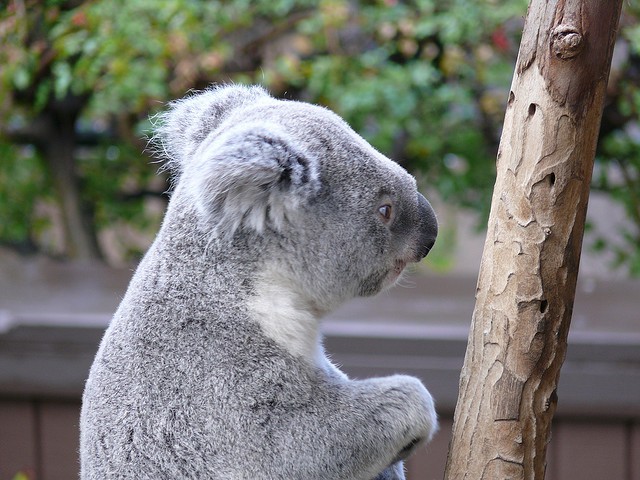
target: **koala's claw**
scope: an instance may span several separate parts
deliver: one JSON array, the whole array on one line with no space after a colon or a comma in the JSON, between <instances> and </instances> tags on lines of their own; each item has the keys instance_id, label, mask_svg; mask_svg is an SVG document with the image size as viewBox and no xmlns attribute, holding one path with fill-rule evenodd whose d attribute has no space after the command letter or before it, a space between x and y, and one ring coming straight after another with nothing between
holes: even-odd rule
<instances>
[{"instance_id":1,"label":"koala's claw","mask_svg":"<svg viewBox=\"0 0 640 480\"><path fill-rule=\"evenodd\" d=\"M415 438L409 443L401 450L393 461L393 463L404 460L410 456L418 445L424 441L424 438Z\"/></svg>"},{"instance_id":2,"label":"koala's claw","mask_svg":"<svg viewBox=\"0 0 640 480\"><path fill-rule=\"evenodd\" d=\"M390 466L372 480L405 480L403 464L402 462L411 455L417 446L425 440L425 438L415 438L406 445L397 455Z\"/></svg>"}]
</instances>

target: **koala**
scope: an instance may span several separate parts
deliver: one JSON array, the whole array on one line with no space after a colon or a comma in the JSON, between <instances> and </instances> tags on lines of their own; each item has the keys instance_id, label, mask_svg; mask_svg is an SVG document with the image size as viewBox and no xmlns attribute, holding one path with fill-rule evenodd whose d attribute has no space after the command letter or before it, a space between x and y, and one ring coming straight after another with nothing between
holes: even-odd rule
<instances>
[{"instance_id":1,"label":"koala","mask_svg":"<svg viewBox=\"0 0 640 480\"><path fill-rule=\"evenodd\" d=\"M174 177L171 197L160 231L139 265L99 347L85 387L81 416L81 478L85 480L125 479L320 480L404 480L403 461L420 443L429 441L438 427L432 396L418 379L405 375L352 380L331 363L323 348L320 319L350 298L374 295L394 284L408 264L421 260L432 249L437 233L436 215L409 173L369 145L340 118L325 108L301 102L274 99L261 87L215 86L176 102L161 116L156 137Z\"/></svg>"}]
</instances>

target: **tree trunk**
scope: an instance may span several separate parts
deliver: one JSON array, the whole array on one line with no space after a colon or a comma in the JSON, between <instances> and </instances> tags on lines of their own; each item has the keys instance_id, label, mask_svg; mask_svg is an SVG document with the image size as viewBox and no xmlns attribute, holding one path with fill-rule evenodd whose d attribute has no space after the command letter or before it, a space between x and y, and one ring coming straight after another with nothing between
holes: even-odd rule
<instances>
[{"instance_id":1,"label":"tree trunk","mask_svg":"<svg viewBox=\"0 0 640 480\"><path fill-rule=\"evenodd\" d=\"M77 147L75 125L81 105L81 100L74 97L68 97L62 100L55 101L42 113L45 132L41 132L41 144L44 156L50 171L63 214L66 249L66 254L71 258L79 260L99 260L101 256L93 226L83 207L78 184L78 178L76 167L75 151Z\"/></svg>"},{"instance_id":2,"label":"tree trunk","mask_svg":"<svg viewBox=\"0 0 640 480\"><path fill-rule=\"evenodd\" d=\"M608 75L622 0L531 0L507 107L497 164L497 176L476 294L476 304L463 368L445 479L544 479L546 447L550 439L550 427L557 400L556 389L561 366L564 359L574 297L591 176Z\"/></svg>"}]
</instances>

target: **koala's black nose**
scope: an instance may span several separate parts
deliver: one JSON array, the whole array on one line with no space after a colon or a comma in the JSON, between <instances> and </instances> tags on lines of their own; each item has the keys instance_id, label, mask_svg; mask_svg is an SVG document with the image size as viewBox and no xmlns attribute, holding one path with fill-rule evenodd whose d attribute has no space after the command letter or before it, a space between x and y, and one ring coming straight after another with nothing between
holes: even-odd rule
<instances>
[{"instance_id":1,"label":"koala's black nose","mask_svg":"<svg viewBox=\"0 0 640 480\"><path fill-rule=\"evenodd\" d=\"M435 243L438 231L438 226L436 216L434 211L430 204L424 196L418 193L418 198L420 221L420 234L417 252L419 260L425 257L432 248Z\"/></svg>"}]
</instances>

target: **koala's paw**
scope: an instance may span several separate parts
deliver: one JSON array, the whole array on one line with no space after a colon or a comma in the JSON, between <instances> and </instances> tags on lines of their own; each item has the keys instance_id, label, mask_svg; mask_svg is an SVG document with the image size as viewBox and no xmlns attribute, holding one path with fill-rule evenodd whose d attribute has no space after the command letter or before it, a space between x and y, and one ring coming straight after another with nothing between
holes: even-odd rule
<instances>
[{"instance_id":1,"label":"koala's paw","mask_svg":"<svg viewBox=\"0 0 640 480\"><path fill-rule=\"evenodd\" d=\"M404 412L402 423L406 426L405 435L394 461L405 460L415 449L420 444L431 440L438 428L438 422L433 399L431 395L421 382L416 378L408 376L397 375L385 379L388 394L395 404L395 410Z\"/></svg>"},{"instance_id":2,"label":"koala's paw","mask_svg":"<svg viewBox=\"0 0 640 480\"><path fill-rule=\"evenodd\" d=\"M372 480L405 480L404 468L402 462L396 462L387 468Z\"/></svg>"}]
</instances>

